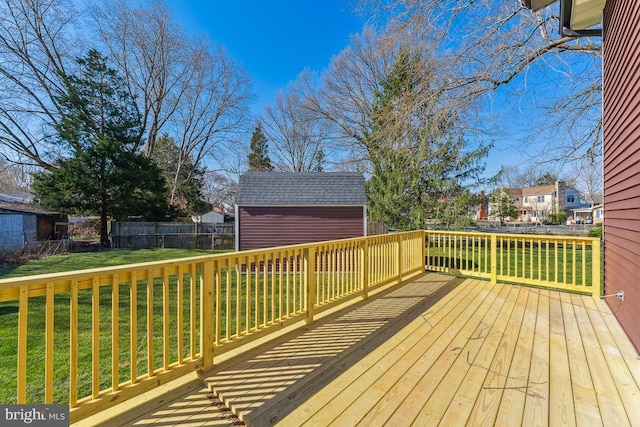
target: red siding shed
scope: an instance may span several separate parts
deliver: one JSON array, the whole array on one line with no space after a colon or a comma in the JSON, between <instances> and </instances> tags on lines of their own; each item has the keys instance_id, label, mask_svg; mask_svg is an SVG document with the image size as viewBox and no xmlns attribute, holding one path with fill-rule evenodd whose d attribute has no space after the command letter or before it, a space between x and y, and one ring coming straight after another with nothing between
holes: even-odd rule
<instances>
[{"instance_id":1,"label":"red siding shed","mask_svg":"<svg viewBox=\"0 0 640 427\"><path fill-rule=\"evenodd\" d=\"M366 235L366 198L363 175L352 173L299 173L277 172L249 172L241 175L235 200L236 210L236 250L244 250L363 236Z\"/></svg>"}]
</instances>

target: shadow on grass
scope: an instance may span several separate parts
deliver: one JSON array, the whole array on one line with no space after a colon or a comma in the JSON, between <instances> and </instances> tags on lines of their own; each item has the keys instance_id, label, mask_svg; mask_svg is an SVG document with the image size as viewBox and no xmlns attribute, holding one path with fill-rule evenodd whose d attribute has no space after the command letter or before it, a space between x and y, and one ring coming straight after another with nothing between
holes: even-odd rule
<instances>
[{"instance_id":1,"label":"shadow on grass","mask_svg":"<svg viewBox=\"0 0 640 427\"><path fill-rule=\"evenodd\" d=\"M427 265L440 267L444 267L459 270L474 270L478 268L478 264L471 260L467 260L458 258L439 256L427 256L426 259Z\"/></svg>"}]
</instances>

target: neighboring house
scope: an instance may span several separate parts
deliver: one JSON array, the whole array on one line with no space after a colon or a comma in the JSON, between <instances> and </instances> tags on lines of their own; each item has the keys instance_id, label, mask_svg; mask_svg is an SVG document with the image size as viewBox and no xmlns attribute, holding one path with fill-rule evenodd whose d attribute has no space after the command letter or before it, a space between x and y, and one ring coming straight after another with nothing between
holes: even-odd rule
<instances>
[{"instance_id":1,"label":"neighboring house","mask_svg":"<svg viewBox=\"0 0 640 427\"><path fill-rule=\"evenodd\" d=\"M604 211L603 206L604 205L600 204L593 207L593 212L592 216L594 220L594 224L599 224L603 223L604 217Z\"/></svg>"},{"instance_id":2,"label":"neighboring house","mask_svg":"<svg viewBox=\"0 0 640 427\"><path fill-rule=\"evenodd\" d=\"M26 244L51 239L60 239L67 231L67 215L46 211L29 204L17 202L5 201L7 197L0 197L0 252L7 251L13 251L23 249Z\"/></svg>"},{"instance_id":3,"label":"neighboring house","mask_svg":"<svg viewBox=\"0 0 640 427\"><path fill-rule=\"evenodd\" d=\"M236 250L242 250L363 236L367 235L367 203L363 176L356 173L329 173L249 172L241 175L235 199L235 212Z\"/></svg>"},{"instance_id":4,"label":"neighboring house","mask_svg":"<svg viewBox=\"0 0 640 427\"><path fill-rule=\"evenodd\" d=\"M592 218L594 224L602 223L603 219L603 204L593 206L584 208L572 209L574 221L578 222L579 220L583 220L587 218Z\"/></svg>"},{"instance_id":5,"label":"neighboring house","mask_svg":"<svg viewBox=\"0 0 640 427\"><path fill-rule=\"evenodd\" d=\"M563 181L557 181L554 185L530 187L524 188L517 188L501 189L500 191L508 191L511 198L518 213L518 220L528 222L535 222L540 221L546 218L551 214L563 212L568 216L572 215L572 209L583 207L585 204L581 202L580 193L573 187L569 186ZM496 211L496 207L490 205L489 209L490 215Z\"/></svg>"},{"instance_id":6,"label":"neighboring house","mask_svg":"<svg viewBox=\"0 0 640 427\"><path fill-rule=\"evenodd\" d=\"M194 222L201 223L212 223L216 224L219 223L223 223L225 217L224 213L213 210L202 214L195 215L193 216Z\"/></svg>"}]
</instances>

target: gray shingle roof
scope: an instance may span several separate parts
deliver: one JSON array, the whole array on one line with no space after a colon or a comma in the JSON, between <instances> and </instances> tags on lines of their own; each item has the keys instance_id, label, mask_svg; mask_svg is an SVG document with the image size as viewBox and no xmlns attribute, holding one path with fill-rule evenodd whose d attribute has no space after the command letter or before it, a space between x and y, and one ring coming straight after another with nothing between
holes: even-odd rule
<instances>
[{"instance_id":1,"label":"gray shingle roof","mask_svg":"<svg viewBox=\"0 0 640 427\"><path fill-rule=\"evenodd\" d=\"M313 172L303 173L281 172L247 172L240 177L238 188L235 198L235 204L241 206L296 206L341 205L362 206L367 204L364 184L364 179L361 174L344 172L335 173Z\"/></svg>"}]
</instances>

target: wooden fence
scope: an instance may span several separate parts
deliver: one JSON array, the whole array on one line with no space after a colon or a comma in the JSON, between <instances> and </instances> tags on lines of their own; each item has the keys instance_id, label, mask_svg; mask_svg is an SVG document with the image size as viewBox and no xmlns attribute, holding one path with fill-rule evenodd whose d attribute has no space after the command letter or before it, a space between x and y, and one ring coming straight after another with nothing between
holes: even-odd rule
<instances>
[{"instance_id":1,"label":"wooden fence","mask_svg":"<svg viewBox=\"0 0 640 427\"><path fill-rule=\"evenodd\" d=\"M169 222L165 223L153 222L112 222L110 235L112 247L117 248L170 248L193 249L234 249L234 223L191 223Z\"/></svg>"}]
</instances>

